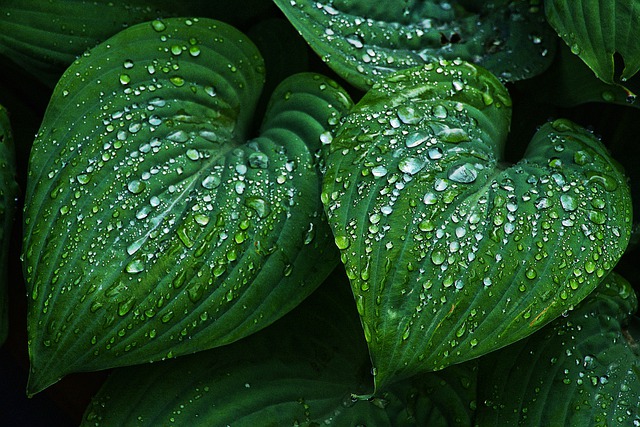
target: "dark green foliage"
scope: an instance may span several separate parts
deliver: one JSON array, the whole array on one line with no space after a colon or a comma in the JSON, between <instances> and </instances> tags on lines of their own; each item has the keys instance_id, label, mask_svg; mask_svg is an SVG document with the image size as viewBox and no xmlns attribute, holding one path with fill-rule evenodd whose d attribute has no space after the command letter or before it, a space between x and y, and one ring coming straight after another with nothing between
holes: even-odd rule
<instances>
[{"instance_id":1,"label":"dark green foliage","mask_svg":"<svg viewBox=\"0 0 640 427\"><path fill-rule=\"evenodd\" d=\"M639 424L640 378L636 290L640 290L640 146L637 142L640 5L632 0L313 0L125 0L4 0L0 10L0 150L0 343L12 366L29 366L29 383L7 392L13 381L0 381L2 425L24 425L42 398L73 415L73 425L390 426L590 426ZM21 409L15 403L26 387L29 395L38 394ZM11 223L16 200L23 217Z\"/></svg>"}]
</instances>

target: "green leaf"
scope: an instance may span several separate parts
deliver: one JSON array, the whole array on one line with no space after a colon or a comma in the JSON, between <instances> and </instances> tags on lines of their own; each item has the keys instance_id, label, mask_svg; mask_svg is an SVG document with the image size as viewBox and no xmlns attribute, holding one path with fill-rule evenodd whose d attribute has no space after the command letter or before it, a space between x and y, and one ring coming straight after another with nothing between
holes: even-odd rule
<instances>
[{"instance_id":1,"label":"green leaf","mask_svg":"<svg viewBox=\"0 0 640 427\"><path fill-rule=\"evenodd\" d=\"M357 87L365 89L397 70L409 68L442 59L460 58L483 65L505 80L512 81L528 78L541 72L549 65L555 49L555 36L546 23L541 9L527 1L500 0L475 4L471 2L450 2L415 0L372 2L368 0L273 0L321 58L341 76Z\"/></svg>"},{"instance_id":2,"label":"green leaf","mask_svg":"<svg viewBox=\"0 0 640 427\"><path fill-rule=\"evenodd\" d=\"M375 85L345 118L332 143L321 196L352 287L375 369L377 388L399 379L474 358L527 336L587 296L622 255L629 240L631 224L631 200L625 176L599 140L579 126L563 119L544 124L533 138L523 159L513 166L502 163L502 152L510 121L510 100L507 91L490 72L466 62L442 62L394 74L386 82Z\"/></svg>"},{"instance_id":3,"label":"green leaf","mask_svg":"<svg viewBox=\"0 0 640 427\"><path fill-rule=\"evenodd\" d=\"M316 164L322 138L329 138L332 127L351 101L335 82L316 74L298 74L284 81L273 94L258 137L248 135L264 77L263 60L250 40L229 25L208 19L175 19L139 24L124 31L82 56L66 71L55 90L33 148L30 159L24 225L24 269L29 299L28 325L32 368L28 390L35 393L68 373L154 361L230 343L275 321L311 293L338 262L320 202L321 178Z\"/></svg>"},{"instance_id":4,"label":"green leaf","mask_svg":"<svg viewBox=\"0 0 640 427\"><path fill-rule=\"evenodd\" d=\"M13 137L7 109L0 105L0 346L5 342L8 332L8 304L7 285L9 281L8 274L8 259L10 247L10 241L18 190L15 178L16 170Z\"/></svg>"},{"instance_id":5,"label":"green leaf","mask_svg":"<svg viewBox=\"0 0 640 427\"><path fill-rule=\"evenodd\" d=\"M212 2L208 0L192 0L188 3L170 0L131 0L117 1L59 0L53 1L3 0L0 6L0 53L18 64L45 83L54 86L62 73L73 61L87 49L91 48L129 26L154 19L191 15L197 10L198 16L209 16L228 23L237 23L265 12L269 3L262 0L219 0ZM242 6L242 14L237 12Z\"/></svg>"},{"instance_id":6,"label":"green leaf","mask_svg":"<svg viewBox=\"0 0 640 427\"><path fill-rule=\"evenodd\" d=\"M640 109L640 103L636 103L636 93L640 88L640 75L626 82L625 86L608 84L597 78L586 64L577 56L572 54L569 47L563 45L558 48L553 64L542 74L533 78L518 83L518 86L530 96L541 102L566 107L572 107L590 102L608 103L635 107Z\"/></svg>"},{"instance_id":7,"label":"green leaf","mask_svg":"<svg viewBox=\"0 0 640 427\"><path fill-rule=\"evenodd\" d=\"M626 81L640 70L640 45L637 41L640 37L640 4L635 0L619 0L611 1L589 0L550 0L545 2L545 10L548 21L574 53L578 55L593 71L599 79L610 84L615 84ZM616 64L615 54L620 54L623 64ZM620 72L616 67L624 65L624 69Z\"/></svg>"},{"instance_id":8,"label":"green leaf","mask_svg":"<svg viewBox=\"0 0 640 427\"><path fill-rule=\"evenodd\" d=\"M630 283L613 272L584 302L537 333L511 346L480 359L479 401L485 403L478 408L477 426L552 425L575 426L632 425L640 424L640 357L634 350L625 326L628 318L637 308L637 300Z\"/></svg>"},{"instance_id":9,"label":"green leaf","mask_svg":"<svg viewBox=\"0 0 640 427\"><path fill-rule=\"evenodd\" d=\"M288 315L267 329L234 344L174 360L138 367L116 369L85 411L83 426L121 425L134 426L178 425L245 426L350 426L363 425L380 427L423 426L470 426L471 413L470 406L475 397L477 368L475 364L458 365L452 369L416 377L409 383L400 383L382 396L366 401L352 398L352 393L361 393L371 387L370 362L357 315L345 276L333 274L318 291Z\"/></svg>"}]
</instances>

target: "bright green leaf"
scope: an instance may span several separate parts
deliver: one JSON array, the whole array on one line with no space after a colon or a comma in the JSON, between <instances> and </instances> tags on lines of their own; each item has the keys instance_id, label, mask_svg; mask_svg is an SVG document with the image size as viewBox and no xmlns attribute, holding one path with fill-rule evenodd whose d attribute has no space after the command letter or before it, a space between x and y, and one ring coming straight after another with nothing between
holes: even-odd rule
<instances>
[{"instance_id":1,"label":"bright green leaf","mask_svg":"<svg viewBox=\"0 0 640 427\"><path fill-rule=\"evenodd\" d=\"M10 247L10 239L18 190L15 178L15 158L12 131L7 110L0 105L0 346L5 341L8 331L8 300L7 296L8 270L8 259Z\"/></svg>"},{"instance_id":2,"label":"bright green leaf","mask_svg":"<svg viewBox=\"0 0 640 427\"><path fill-rule=\"evenodd\" d=\"M613 272L586 300L565 316L559 318L540 331L517 343L480 359L479 399L483 404L479 405L477 425L481 427L526 425L537 426L549 425L568 426L632 426L640 423L640 355L635 352L625 325L629 317L637 308L637 300L630 283Z\"/></svg>"},{"instance_id":3,"label":"bright green leaf","mask_svg":"<svg viewBox=\"0 0 640 427\"><path fill-rule=\"evenodd\" d=\"M539 7L524 1L500 0L475 4L471 2L450 2L415 0L390 1L350 0L274 0L310 45L327 64L353 85L365 89L395 71L442 59L460 58L483 65L506 81L525 79L542 72L550 63L555 47L553 31L549 28Z\"/></svg>"},{"instance_id":4,"label":"bright green leaf","mask_svg":"<svg viewBox=\"0 0 640 427\"><path fill-rule=\"evenodd\" d=\"M168 358L233 342L275 321L312 292L338 261L320 201L321 181L317 164L318 151L345 109L351 106L349 97L332 81L316 74L298 74L286 80L274 91L258 137L252 138L253 112L264 78L263 60L250 40L229 25L206 19L171 19L140 24L123 31L78 59L65 73L56 88L31 153L24 224L24 271L28 286L31 371L29 392L37 392L69 372L101 369Z\"/></svg>"},{"instance_id":5,"label":"bright green leaf","mask_svg":"<svg viewBox=\"0 0 640 427\"><path fill-rule=\"evenodd\" d=\"M526 337L587 296L622 255L629 240L631 225L631 200L625 176L597 137L565 119L543 125L533 138L523 160L512 166L502 163L502 151L510 123L510 100L507 91L490 72L466 62L441 62L397 73L372 88L345 118L332 143L324 181L322 199L352 287L377 375L377 387L419 372L437 370L484 354Z\"/></svg>"},{"instance_id":6,"label":"bright green leaf","mask_svg":"<svg viewBox=\"0 0 640 427\"><path fill-rule=\"evenodd\" d=\"M362 425L379 427L428 426L469 426L472 415L472 403L475 399L477 369L475 364L459 365L443 371L419 376L406 383L400 383L387 393L367 401L352 398L352 393L362 393L371 388L370 364L357 313L345 278L334 274L318 291L288 315L267 329L231 345L174 360L144 366L118 369L111 376L86 411L83 426L155 426L159 425L254 426L355 426Z\"/></svg>"},{"instance_id":7,"label":"bright green leaf","mask_svg":"<svg viewBox=\"0 0 640 427\"><path fill-rule=\"evenodd\" d=\"M640 45L638 41L640 37L640 3L636 0L547 0L545 4L545 10L548 21L571 49L576 54L587 64L602 81L611 84L615 84L626 81L640 70ZM615 54L619 54L624 64L616 64ZM620 75L616 75L619 71L617 66L624 67Z\"/></svg>"}]
</instances>

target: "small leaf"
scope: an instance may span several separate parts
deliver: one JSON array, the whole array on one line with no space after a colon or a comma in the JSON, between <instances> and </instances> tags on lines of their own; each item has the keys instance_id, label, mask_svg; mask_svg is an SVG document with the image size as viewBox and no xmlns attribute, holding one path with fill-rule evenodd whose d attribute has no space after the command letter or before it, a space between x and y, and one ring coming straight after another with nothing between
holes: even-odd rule
<instances>
[{"instance_id":1,"label":"small leaf","mask_svg":"<svg viewBox=\"0 0 640 427\"><path fill-rule=\"evenodd\" d=\"M563 107L571 107L590 102L608 103L635 107L640 109L640 103L636 103L636 93L640 88L640 75L626 82L624 87L620 85L609 84L597 78L589 67L577 56L572 54L568 46L563 45L558 48L553 64L542 74L533 78L518 83L519 87L530 96L543 103L550 103Z\"/></svg>"},{"instance_id":2,"label":"small leaf","mask_svg":"<svg viewBox=\"0 0 640 427\"><path fill-rule=\"evenodd\" d=\"M564 425L568 426L635 425L640 423L640 356L634 352L624 328L628 318L637 308L636 296L629 283L616 273L611 273L594 293L572 311L526 339L480 359L479 398L478 421L478 426L513 425Z\"/></svg>"},{"instance_id":3,"label":"small leaf","mask_svg":"<svg viewBox=\"0 0 640 427\"><path fill-rule=\"evenodd\" d=\"M111 38L80 58L67 70L55 90L31 153L25 211L24 266L29 298L29 334L32 369L28 390L35 393L70 372L101 369L164 359L226 344L259 330L292 309L318 286L337 261L319 199L321 182L316 159L323 135L331 135L332 125L351 104L347 95L331 80L315 74L298 74L286 80L274 92L258 137L248 135L264 76L263 60L249 39L228 25L206 19L169 19L136 25Z\"/></svg>"},{"instance_id":4,"label":"small leaf","mask_svg":"<svg viewBox=\"0 0 640 427\"><path fill-rule=\"evenodd\" d=\"M382 396L365 401L353 398L351 393L362 393L371 387L370 367L366 344L362 335L357 313L345 276L334 274L314 294L288 315L265 330L231 345L174 360L139 367L116 369L85 412L83 426L122 425L150 426L174 424L178 425L243 426L353 426L362 425L379 427L426 426L470 426L472 402L475 398L477 369L475 363L459 365L446 370L417 377L406 383L399 383Z\"/></svg>"},{"instance_id":5,"label":"small leaf","mask_svg":"<svg viewBox=\"0 0 640 427\"><path fill-rule=\"evenodd\" d=\"M353 85L365 89L397 70L409 68L442 59L460 58L483 65L505 80L512 81L528 78L541 72L549 65L555 49L554 33L546 23L540 8L525 1L494 1L473 5L468 2L419 1L415 0L372 2L368 0L275 0L276 3L320 57L339 74Z\"/></svg>"},{"instance_id":6,"label":"small leaf","mask_svg":"<svg viewBox=\"0 0 640 427\"><path fill-rule=\"evenodd\" d=\"M598 78L607 83L614 84L626 81L640 70L640 46L638 42L640 35L640 4L635 0L619 0L611 1L589 0L550 0L545 2L545 10L548 21L571 49L576 54L591 68ZM620 75L616 75L618 66L615 59L616 53L621 56L624 68Z\"/></svg>"},{"instance_id":7,"label":"small leaf","mask_svg":"<svg viewBox=\"0 0 640 427\"><path fill-rule=\"evenodd\" d=\"M8 304L7 285L9 281L8 274L8 262L11 233L16 205L16 200L18 189L15 177L16 172L13 136L7 110L0 105L0 346L5 342L8 332Z\"/></svg>"},{"instance_id":8,"label":"small leaf","mask_svg":"<svg viewBox=\"0 0 640 427\"><path fill-rule=\"evenodd\" d=\"M533 138L523 160L509 167L501 162L511 114L509 94L490 72L465 62L441 62L391 75L386 82L375 85L345 118L330 147L322 199L355 296L377 376L376 387L422 372L436 370L485 354L527 336L587 296L621 257L629 240L632 218L630 192L624 174L594 135L564 119L543 125Z\"/></svg>"}]
</instances>

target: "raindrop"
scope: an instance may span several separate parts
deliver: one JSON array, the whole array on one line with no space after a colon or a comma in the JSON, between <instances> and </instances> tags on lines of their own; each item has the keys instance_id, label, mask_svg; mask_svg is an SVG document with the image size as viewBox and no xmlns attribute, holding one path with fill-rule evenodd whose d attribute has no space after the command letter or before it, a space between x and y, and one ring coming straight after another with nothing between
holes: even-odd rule
<instances>
[{"instance_id":1,"label":"raindrop","mask_svg":"<svg viewBox=\"0 0 640 427\"><path fill-rule=\"evenodd\" d=\"M221 180L218 176L214 175L210 175L206 177L202 181L201 185L205 188L210 190L215 188L219 186L221 182Z\"/></svg>"},{"instance_id":2,"label":"raindrop","mask_svg":"<svg viewBox=\"0 0 640 427\"><path fill-rule=\"evenodd\" d=\"M410 106L401 106L397 112L398 118L405 124L417 124L423 119L419 113L414 107Z\"/></svg>"},{"instance_id":3,"label":"raindrop","mask_svg":"<svg viewBox=\"0 0 640 427\"><path fill-rule=\"evenodd\" d=\"M259 197L251 196L252 197L247 197L244 201L245 206L253 209L257 213L259 218L264 218L268 216L270 212L269 206L265 200Z\"/></svg>"},{"instance_id":4,"label":"raindrop","mask_svg":"<svg viewBox=\"0 0 640 427\"><path fill-rule=\"evenodd\" d=\"M327 145L331 143L333 139L333 137L330 131L326 131L320 134L320 140L323 145Z\"/></svg>"},{"instance_id":5,"label":"raindrop","mask_svg":"<svg viewBox=\"0 0 640 427\"><path fill-rule=\"evenodd\" d=\"M574 211L578 208L578 203L575 198L570 195L566 194L562 194L560 198L561 204L564 210L569 212Z\"/></svg>"},{"instance_id":6,"label":"raindrop","mask_svg":"<svg viewBox=\"0 0 640 427\"><path fill-rule=\"evenodd\" d=\"M449 170L448 175L449 179L455 182L462 183L471 183L475 181L478 175L477 171L473 165L469 163L465 163L454 167Z\"/></svg>"},{"instance_id":7,"label":"raindrop","mask_svg":"<svg viewBox=\"0 0 640 427\"><path fill-rule=\"evenodd\" d=\"M468 141L470 140L469 136L466 131L460 128L452 128L446 127L438 132L437 136L441 141L451 143L458 143Z\"/></svg>"},{"instance_id":8,"label":"raindrop","mask_svg":"<svg viewBox=\"0 0 640 427\"><path fill-rule=\"evenodd\" d=\"M399 162L398 167L401 172L406 173L410 175L414 175L424 168L426 161L415 157L408 157L403 159Z\"/></svg>"},{"instance_id":9,"label":"raindrop","mask_svg":"<svg viewBox=\"0 0 640 427\"><path fill-rule=\"evenodd\" d=\"M448 115L447 109L442 105L436 105L433 109L433 115L438 118L443 119L447 117Z\"/></svg>"},{"instance_id":10,"label":"raindrop","mask_svg":"<svg viewBox=\"0 0 640 427\"><path fill-rule=\"evenodd\" d=\"M177 130L167 135L167 139L174 142L181 143L187 142L189 139L189 134L183 130Z\"/></svg>"},{"instance_id":11,"label":"raindrop","mask_svg":"<svg viewBox=\"0 0 640 427\"><path fill-rule=\"evenodd\" d=\"M267 155L263 153L259 152L252 152L248 157L248 162L250 167L255 168L266 169L269 165L269 159Z\"/></svg>"},{"instance_id":12,"label":"raindrop","mask_svg":"<svg viewBox=\"0 0 640 427\"><path fill-rule=\"evenodd\" d=\"M373 167L371 171L371 172L374 177L382 177L386 175L388 171L387 172L387 168L381 165Z\"/></svg>"},{"instance_id":13,"label":"raindrop","mask_svg":"<svg viewBox=\"0 0 640 427\"><path fill-rule=\"evenodd\" d=\"M158 20L153 20L151 24L152 26L155 31L160 32L164 31L166 28L166 26L162 21Z\"/></svg>"},{"instance_id":14,"label":"raindrop","mask_svg":"<svg viewBox=\"0 0 640 427\"><path fill-rule=\"evenodd\" d=\"M125 268L127 273L134 274L141 273L144 269L144 265L141 259L135 259L133 260L127 264Z\"/></svg>"},{"instance_id":15,"label":"raindrop","mask_svg":"<svg viewBox=\"0 0 640 427\"><path fill-rule=\"evenodd\" d=\"M596 211L589 211L588 218L594 223L599 225L603 225L606 221L606 216L604 213Z\"/></svg>"},{"instance_id":16,"label":"raindrop","mask_svg":"<svg viewBox=\"0 0 640 427\"><path fill-rule=\"evenodd\" d=\"M146 186L144 182L138 180L134 180L130 182L129 182L127 186L127 187L130 192L134 194L138 194L142 192L145 188Z\"/></svg>"},{"instance_id":17,"label":"raindrop","mask_svg":"<svg viewBox=\"0 0 640 427\"><path fill-rule=\"evenodd\" d=\"M119 78L120 83L124 85L126 85L130 83L131 79L129 75L127 74L121 74Z\"/></svg>"},{"instance_id":18,"label":"raindrop","mask_svg":"<svg viewBox=\"0 0 640 427\"><path fill-rule=\"evenodd\" d=\"M335 243L338 248L342 250L343 250L349 247L350 243L349 238L345 236L341 235L339 235L335 237Z\"/></svg>"},{"instance_id":19,"label":"raindrop","mask_svg":"<svg viewBox=\"0 0 640 427\"><path fill-rule=\"evenodd\" d=\"M429 134L425 132L417 131L406 136L405 142L406 147L411 148L418 146L424 143L426 140L430 138Z\"/></svg>"},{"instance_id":20,"label":"raindrop","mask_svg":"<svg viewBox=\"0 0 640 427\"><path fill-rule=\"evenodd\" d=\"M446 258L444 253L441 251L437 250L432 252L431 257L432 262L436 265L440 265L443 264Z\"/></svg>"}]
</instances>

